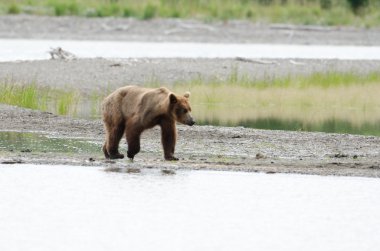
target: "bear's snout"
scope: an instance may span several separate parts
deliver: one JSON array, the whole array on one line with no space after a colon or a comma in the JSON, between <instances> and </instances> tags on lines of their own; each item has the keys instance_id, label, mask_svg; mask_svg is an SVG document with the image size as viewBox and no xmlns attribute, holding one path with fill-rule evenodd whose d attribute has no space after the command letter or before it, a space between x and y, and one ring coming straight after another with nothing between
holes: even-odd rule
<instances>
[{"instance_id":1,"label":"bear's snout","mask_svg":"<svg viewBox=\"0 0 380 251\"><path fill-rule=\"evenodd\" d=\"M195 122L192 118L188 121L187 125L192 126L196 123Z\"/></svg>"}]
</instances>

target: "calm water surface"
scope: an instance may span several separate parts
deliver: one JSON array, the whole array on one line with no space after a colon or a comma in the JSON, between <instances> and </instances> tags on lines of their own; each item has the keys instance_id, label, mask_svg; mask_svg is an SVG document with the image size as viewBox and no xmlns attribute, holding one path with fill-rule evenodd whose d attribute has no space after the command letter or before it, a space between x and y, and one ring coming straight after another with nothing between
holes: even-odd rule
<instances>
[{"instance_id":1,"label":"calm water surface","mask_svg":"<svg viewBox=\"0 0 380 251\"><path fill-rule=\"evenodd\" d=\"M192 171L179 171L174 175L165 176L158 170L144 170L139 174L135 174L104 172L104 168L94 167L15 165L0 165L0 250L194 250L377 250L380 245L380 198L377 193L380 189L380 180L367 178L329 177L298 175L277 175L226 172Z\"/></svg>"},{"instance_id":2,"label":"calm water surface","mask_svg":"<svg viewBox=\"0 0 380 251\"><path fill-rule=\"evenodd\" d=\"M163 43L139 42L103 41L50 40L10 39L0 39L0 61L27 60L46 59L51 58L47 52L52 48L60 47L82 58L94 58L98 57L113 58L232 58L236 57L255 58L288 58L311 59L347 59L351 60L380 59L380 47L372 46L351 46L309 45L285 45L278 44L274 45L262 44L228 44L206 43L185 43L161 42Z\"/></svg>"}]
</instances>

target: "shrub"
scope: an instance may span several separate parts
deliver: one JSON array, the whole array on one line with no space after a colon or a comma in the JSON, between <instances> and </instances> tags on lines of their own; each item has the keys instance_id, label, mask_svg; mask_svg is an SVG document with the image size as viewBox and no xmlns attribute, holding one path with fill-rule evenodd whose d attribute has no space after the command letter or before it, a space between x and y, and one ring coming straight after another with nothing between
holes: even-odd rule
<instances>
[{"instance_id":1,"label":"shrub","mask_svg":"<svg viewBox=\"0 0 380 251\"><path fill-rule=\"evenodd\" d=\"M331 9L332 5L332 0L320 0L320 5L321 9Z\"/></svg>"},{"instance_id":2,"label":"shrub","mask_svg":"<svg viewBox=\"0 0 380 251\"><path fill-rule=\"evenodd\" d=\"M20 9L18 5L14 4L13 4L9 6L8 10L8 14L18 14L20 13Z\"/></svg>"},{"instance_id":3,"label":"shrub","mask_svg":"<svg viewBox=\"0 0 380 251\"><path fill-rule=\"evenodd\" d=\"M360 10L361 9L367 6L368 6L369 1L367 0L347 0L352 10L355 14L358 14Z\"/></svg>"},{"instance_id":4,"label":"shrub","mask_svg":"<svg viewBox=\"0 0 380 251\"><path fill-rule=\"evenodd\" d=\"M157 7L153 5L149 4L144 8L144 10L143 14L142 19L146 20L151 19L155 17L157 12Z\"/></svg>"},{"instance_id":5,"label":"shrub","mask_svg":"<svg viewBox=\"0 0 380 251\"><path fill-rule=\"evenodd\" d=\"M123 17L129 17L133 16L133 14L132 10L127 7L125 9L124 7L123 13Z\"/></svg>"}]
</instances>

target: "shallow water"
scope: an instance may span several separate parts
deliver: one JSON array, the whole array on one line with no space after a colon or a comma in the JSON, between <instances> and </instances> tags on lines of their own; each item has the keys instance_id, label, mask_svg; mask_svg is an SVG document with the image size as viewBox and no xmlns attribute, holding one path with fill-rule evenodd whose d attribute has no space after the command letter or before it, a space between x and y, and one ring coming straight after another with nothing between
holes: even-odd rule
<instances>
[{"instance_id":1,"label":"shallow water","mask_svg":"<svg viewBox=\"0 0 380 251\"><path fill-rule=\"evenodd\" d=\"M329 177L298 175L277 175L226 172L192 171L179 171L174 175L163 175L157 170L144 170L139 174L135 174L104 172L104 168L92 167L13 165L0 165L0 250L195 250L378 250L380 243L380 198L377 192L380 188L380 180L367 178Z\"/></svg>"},{"instance_id":2,"label":"shallow water","mask_svg":"<svg viewBox=\"0 0 380 251\"><path fill-rule=\"evenodd\" d=\"M99 143L93 142L89 142L88 140L68 138L56 137L52 135L45 135L37 133L23 132L14 132L0 131L0 151L11 152L15 151L18 152L35 152L42 153L40 152L61 153L95 153L100 152L101 147Z\"/></svg>"},{"instance_id":3,"label":"shallow water","mask_svg":"<svg viewBox=\"0 0 380 251\"><path fill-rule=\"evenodd\" d=\"M60 47L76 55L81 58L94 58L98 57L111 58L232 58L236 57L255 58L288 58L311 59L344 59L353 60L380 59L380 47L372 46L346 46L314 45L285 45L278 44L274 45L262 44L228 44L206 43L181 43L165 42L161 43L139 42L101 41L49 40L7 39L0 39L0 61L27 60L46 59L50 58L48 51L52 48Z\"/></svg>"}]
</instances>

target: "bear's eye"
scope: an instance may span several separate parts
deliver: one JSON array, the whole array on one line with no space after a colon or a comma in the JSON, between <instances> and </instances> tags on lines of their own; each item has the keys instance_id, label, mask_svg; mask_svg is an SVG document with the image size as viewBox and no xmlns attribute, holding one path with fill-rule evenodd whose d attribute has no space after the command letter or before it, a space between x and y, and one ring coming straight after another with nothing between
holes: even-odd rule
<instances>
[{"instance_id":1,"label":"bear's eye","mask_svg":"<svg viewBox=\"0 0 380 251\"><path fill-rule=\"evenodd\" d=\"M189 111L187 109L183 109L183 113L185 113L185 114Z\"/></svg>"}]
</instances>

